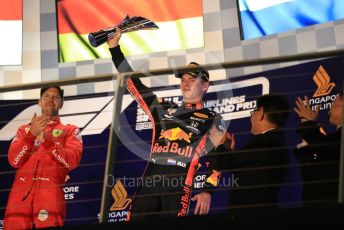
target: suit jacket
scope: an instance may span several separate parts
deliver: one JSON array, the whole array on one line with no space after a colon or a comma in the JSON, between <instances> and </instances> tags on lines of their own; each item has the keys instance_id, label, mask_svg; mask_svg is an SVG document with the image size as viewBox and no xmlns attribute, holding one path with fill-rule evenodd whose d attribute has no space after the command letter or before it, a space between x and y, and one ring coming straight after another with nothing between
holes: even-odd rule
<instances>
[{"instance_id":1,"label":"suit jacket","mask_svg":"<svg viewBox=\"0 0 344 230\"><path fill-rule=\"evenodd\" d=\"M284 133L279 129L274 129L263 134L255 135L239 150L223 154L222 157L222 165L224 170L227 170L234 174L234 178L238 178L237 183L238 187L234 187L230 189L230 197L229 202L230 208L235 206L242 207L242 205L256 206L260 204L269 205L276 205L278 201L278 195L281 183L283 183L284 176L288 168L289 158L288 148L285 143Z\"/></svg>"},{"instance_id":2,"label":"suit jacket","mask_svg":"<svg viewBox=\"0 0 344 230\"><path fill-rule=\"evenodd\" d=\"M308 121L301 123L297 130L297 132L313 149L317 151L317 157L318 161L335 161L339 160L340 150L341 128L338 129L334 132L326 135L320 132L320 125L313 121Z\"/></svg>"},{"instance_id":3,"label":"suit jacket","mask_svg":"<svg viewBox=\"0 0 344 230\"><path fill-rule=\"evenodd\" d=\"M336 202L338 195L338 186L339 166L340 152L341 128L332 133L326 135L320 132L320 128L319 124L313 121L306 121L308 122L301 123L296 132L309 144L301 148L295 150L295 154L300 164L302 179L304 183L303 190L303 201L322 202L321 200L327 200L327 202Z\"/></svg>"}]
</instances>

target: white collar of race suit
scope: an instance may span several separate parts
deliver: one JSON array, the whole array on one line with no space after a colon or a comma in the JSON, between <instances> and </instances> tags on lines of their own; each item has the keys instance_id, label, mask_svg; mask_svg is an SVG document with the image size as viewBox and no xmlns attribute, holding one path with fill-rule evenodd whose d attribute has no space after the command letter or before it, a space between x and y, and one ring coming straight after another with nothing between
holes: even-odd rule
<instances>
[{"instance_id":1,"label":"white collar of race suit","mask_svg":"<svg viewBox=\"0 0 344 230\"><path fill-rule=\"evenodd\" d=\"M50 125L52 124L59 123L60 122L60 118L58 116L55 120L51 120L46 124Z\"/></svg>"}]
</instances>

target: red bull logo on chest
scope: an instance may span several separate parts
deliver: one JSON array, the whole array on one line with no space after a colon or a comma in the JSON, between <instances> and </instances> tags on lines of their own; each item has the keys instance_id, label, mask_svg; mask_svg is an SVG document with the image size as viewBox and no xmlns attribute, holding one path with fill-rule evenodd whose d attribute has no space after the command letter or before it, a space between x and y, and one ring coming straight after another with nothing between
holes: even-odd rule
<instances>
[{"instance_id":1,"label":"red bull logo on chest","mask_svg":"<svg viewBox=\"0 0 344 230\"><path fill-rule=\"evenodd\" d=\"M164 138L170 140L168 141L183 140L189 143L191 142L190 139L192 135L191 131L189 134L188 134L178 127L174 128L166 130L162 130L160 135L159 139L163 139Z\"/></svg>"}]
</instances>

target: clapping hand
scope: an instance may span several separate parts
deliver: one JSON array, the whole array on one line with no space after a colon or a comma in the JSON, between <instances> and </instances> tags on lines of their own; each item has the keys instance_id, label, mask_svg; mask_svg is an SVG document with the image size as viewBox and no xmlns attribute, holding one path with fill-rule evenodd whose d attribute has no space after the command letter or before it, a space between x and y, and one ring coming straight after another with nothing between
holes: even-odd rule
<instances>
[{"instance_id":1,"label":"clapping hand","mask_svg":"<svg viewBox=\"0 0 344 230\"><path fill-rule=\"evenodd\" d=\"M34 114L31 121L31 126L30 131L32 135L37 136L40 142L44 142L45 138L44 135L44 131L46 127L48 122L49 122L49 116L44 115L38 116L37 115L35 112Z\"/></svg>"},{"instance_id":2,"label":"clapping hand","mask_svg":"<svg viewBox=\"0 0 344 230\"><path fill-rule=\"evenodd\" d=\"M319 110L319 106L316 106L314 112L312 109L310 105L309 100L307 96L304 96L305 104L300 97L298 97L296 102L296 106L294 109L294 110L298 115L302 122L309 120L314 121L316 121L318 118Z\"/></svg>"}]
</instances>

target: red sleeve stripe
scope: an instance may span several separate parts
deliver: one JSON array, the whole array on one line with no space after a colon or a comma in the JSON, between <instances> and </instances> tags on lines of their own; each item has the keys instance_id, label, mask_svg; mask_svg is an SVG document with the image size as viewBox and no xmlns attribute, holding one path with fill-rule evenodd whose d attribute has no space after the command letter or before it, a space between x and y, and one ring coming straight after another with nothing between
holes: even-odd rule
<instances>
[{"instance_id":1,"label":"red sleeve stripe","mask_svg":"<svg viewBox=\"0 0 344 230\"><path fill-rule=\"evenodd\" d=\"M205 149L206 141L206 135L204 135L196 148L195 153L189 167L186 177L185 181L185 185L190 186L192 186L193 180L195 175L196 169L198 165L199 159L201 155L202 150Z\"/></svg>"},{"instance_id":2,"label":"red sleeve stripe","mask_svg":"<svg viewBox=\"0 0 344 230\"><path fill-rule=\"evenodd\" d=\"M153 145L155 137L155 121L153 116L150 110L149 109L147 104L142 97L139 91L136 87L131 79L129 79L126 81L127 89L128 89L130 93L134 98L143 110L148 116L152 123L153 130L153 134L151 148L151 153L152 151Z\"/></svg>"}]
</instances>

